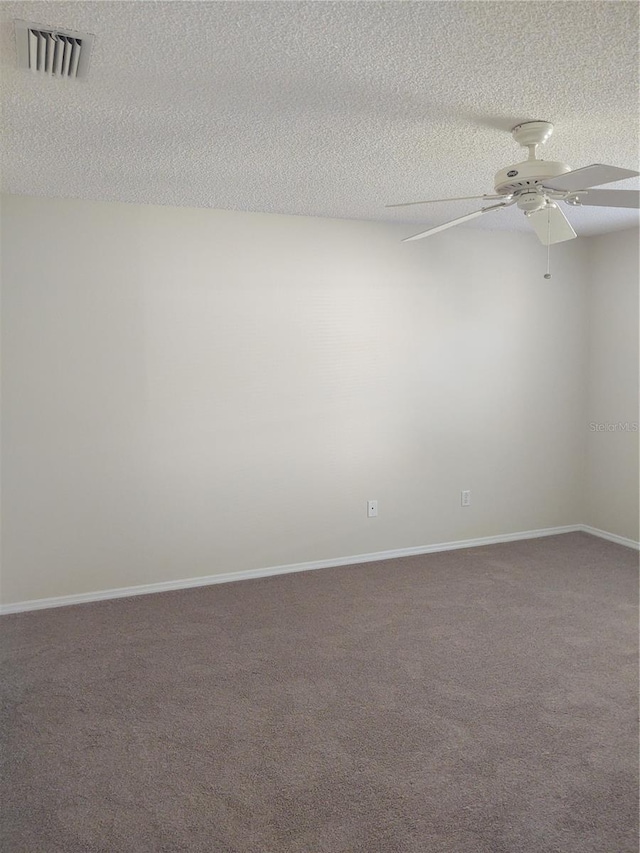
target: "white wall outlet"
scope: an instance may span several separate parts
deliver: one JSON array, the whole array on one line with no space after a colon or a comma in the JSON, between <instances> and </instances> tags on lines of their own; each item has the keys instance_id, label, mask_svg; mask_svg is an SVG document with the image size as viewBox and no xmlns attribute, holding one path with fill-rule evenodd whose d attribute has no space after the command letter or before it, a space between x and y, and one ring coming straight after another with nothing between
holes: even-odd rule
<instances>
[{"instance_id":1,"label":"white wall outlet","mask_svg":"<svg viewBox=\"0 0 640 853\"><path fill-rule=\"evenodd\" d=\"M367 503L367 516L370 518L377 517L378 513L378 504L377 500L369 500Z\"/></svg>"},{"instance_id":2,"label":"white wall outlet","mask_svg":"<svg viewBox=\"0 0 640 853\"><path fill-rule=\"evenodd\" d=\"M462 490L461 493L461 506L466 507L471 505L471 490Z\"/></svg>"}]
</instances>

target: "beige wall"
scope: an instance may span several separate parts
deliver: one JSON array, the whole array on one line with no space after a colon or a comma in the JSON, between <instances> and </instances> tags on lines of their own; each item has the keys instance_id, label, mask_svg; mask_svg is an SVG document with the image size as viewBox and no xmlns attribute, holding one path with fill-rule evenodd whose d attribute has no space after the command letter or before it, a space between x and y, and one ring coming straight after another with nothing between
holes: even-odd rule
<instances>
[{"instance_id":1,"label":"beige wall","mask_svg":"<svg viewBox=\"0 0 640 853\"><path fill-rule=\"evenodd\" d=\"M639 540L639 435L638 430L639 346L639 255L638 232L625 231L593 238L590 242L589 358L588 411L587 425L588 441L586 494L588 499L585 524L635 540Z\"/></svg>"},{"instance_id":2,"label":"beige wall","mask_svg":"<svg viewBox=\"0 0 640 853\"><path fill-rule=\"evenodd\" d=\"M407 229L363 222L6 196L2 211L3 333L3 602L10 602L335 557L583 522L587 254L584 240L556 247L553 280L544 281L545 251L531 235L457 229L421 243L400 245ZM366 519L366 499L379 500L379 518ZM472 489L472 507L460 508L460 489Z\"/></svg>"}]
</instances>

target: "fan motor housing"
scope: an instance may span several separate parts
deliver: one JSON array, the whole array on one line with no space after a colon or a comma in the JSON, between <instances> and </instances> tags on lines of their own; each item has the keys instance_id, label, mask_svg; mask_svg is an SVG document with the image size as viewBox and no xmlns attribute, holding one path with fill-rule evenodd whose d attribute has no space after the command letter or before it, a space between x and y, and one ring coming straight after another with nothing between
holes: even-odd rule
<instances>
[{"instance_id":1,"label":"fan motor housing","mask_svg":"<svg viewBox=\"0 0 640 853\"><path fill-rule=\"evenodd\" d=\"M550 179L571 171L571 167L561 162L531 159L504 168L496 173L494 181L496 193L506 195L541 184Z\"/></svg>"}]
</instances>

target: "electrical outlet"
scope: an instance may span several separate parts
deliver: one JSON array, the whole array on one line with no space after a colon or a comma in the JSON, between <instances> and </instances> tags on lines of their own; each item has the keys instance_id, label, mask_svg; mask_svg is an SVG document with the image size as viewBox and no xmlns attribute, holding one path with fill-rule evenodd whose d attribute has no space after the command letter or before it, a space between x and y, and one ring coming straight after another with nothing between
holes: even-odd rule
<instances>
[{"instance_id":1,"label":"electrical outlet","mask_svg":"<svg viewBox=\"0 0 640 853\"><path fill-rule=\"evenodd\" d=\"M370 518L377 517L378 513L378 504L377 500L369 500L367 503L367 516Z\"/></svg>"},{"instance_id":2,"label":"electrical outlet","mask_svg":"<svg viewBox=\"0 0 640 853\"><path fill-rule=\"evenodd\" d=\"M471 490L462 490L461 493L461 506L466 507L470 506L471 502Z\"/></svg>"}]
</instances>

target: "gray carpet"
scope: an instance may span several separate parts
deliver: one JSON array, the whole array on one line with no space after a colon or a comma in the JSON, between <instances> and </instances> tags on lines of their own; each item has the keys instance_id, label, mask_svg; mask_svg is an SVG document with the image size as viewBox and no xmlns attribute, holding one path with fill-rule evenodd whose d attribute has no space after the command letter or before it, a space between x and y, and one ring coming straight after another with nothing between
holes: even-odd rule
<instances>
[{"instance_id":1,"label":"gray carpet","mask_svg":"<svg viewBox=\"0 0 640 853\"><path fill-rule=\"evenodd\" d=\"M633 853L637 852L638 740L637 552L580 533L4 617L0 622L4 663L4 746L2 850L12 853L369 853Z\"/></svg>"}]
</instances>

